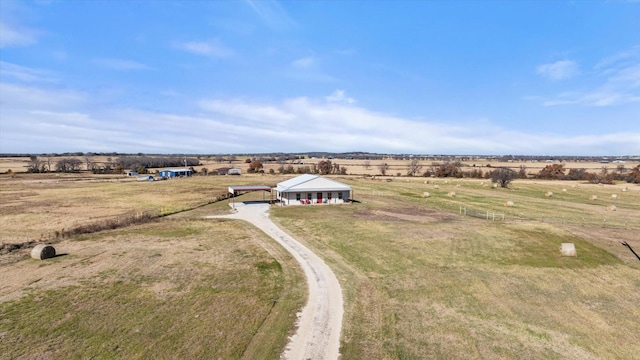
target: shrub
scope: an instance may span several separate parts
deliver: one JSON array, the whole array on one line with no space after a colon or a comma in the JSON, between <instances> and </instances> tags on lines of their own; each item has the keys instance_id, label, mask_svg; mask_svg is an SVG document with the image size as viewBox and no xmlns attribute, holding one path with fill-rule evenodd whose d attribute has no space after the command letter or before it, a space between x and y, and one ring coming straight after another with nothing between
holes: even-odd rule
<instances>
[{"instance_id":1,"label":"shrub","mask_svg":"<svg viewBox=\"0 0 640 360\"><path fill-rule=\"evenodd\" d=\"M565 173L564 165L560 164L553 164L545 166L536 176L541 179L556 179L561 180L565 178Z\"/></svg>"},{"instance_id":2,"label":"shrub","mask_svg":"<svg viewBox=\"0 0 640 360\"><path fill-rule=\"evenodd\" d=\"M492 182L499 184L503 188L507 188L510 183L517 177L517 173L511 169L505 168L499 168L491 171L491 178Z\"/></svg>"}]
</instances>

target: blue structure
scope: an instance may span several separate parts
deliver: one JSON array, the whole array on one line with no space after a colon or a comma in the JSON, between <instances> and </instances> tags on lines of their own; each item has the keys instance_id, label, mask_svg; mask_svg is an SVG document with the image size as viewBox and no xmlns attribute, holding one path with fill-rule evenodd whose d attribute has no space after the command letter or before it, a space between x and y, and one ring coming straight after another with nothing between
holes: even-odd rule
<instances>
[{"instance_id":1,"label":"blue structure","mask_svg":"<svg viewBox=\"0 0 640 360\"><path fill-rule=\"evenodd\" d=\"M194 171L188 168L177 168L175 169L168 169L162 170L158 173L160 177L165 178L172 178L177 177L192 176Z\"/></svg>"}]
</instances>

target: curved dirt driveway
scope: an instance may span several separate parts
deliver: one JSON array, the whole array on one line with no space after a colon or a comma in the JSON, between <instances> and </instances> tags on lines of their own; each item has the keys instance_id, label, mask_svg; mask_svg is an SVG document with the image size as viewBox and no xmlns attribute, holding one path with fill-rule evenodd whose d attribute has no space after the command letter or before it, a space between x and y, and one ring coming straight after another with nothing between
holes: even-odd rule
<instances>
[{"instance_id":1,"label":"curved dirt driveway","mask_svg":"<svg viewBox=\"0 0 640 360\"><path fill-rule=\"evenodd\" d=\"M307 359L339 359L339 342L343 313L342 289L335 275L327 265L313 252L276 226L268 217L269 205L261 203L251 204L235 203L236 213L230 215L206 217L209 218L230 218L248 221L274 239L293 255L303 269L307 279L309 292L307 304L299 315L297 331L290 339L281 358L290 360Z\"/></svg>"}]
</instances>

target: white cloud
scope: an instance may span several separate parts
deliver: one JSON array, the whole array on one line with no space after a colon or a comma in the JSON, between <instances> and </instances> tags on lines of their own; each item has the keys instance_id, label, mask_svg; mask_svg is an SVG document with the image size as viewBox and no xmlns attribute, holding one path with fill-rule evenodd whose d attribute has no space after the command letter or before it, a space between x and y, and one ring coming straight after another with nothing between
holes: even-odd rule
<instances>
[{"instance_id":1,"label":"white cloud","mask_svg":"<svg viewBox=\"0 0 640 360\"><path fill-rule=\"evenodd\" d=\"M246 2L257 14L267 26L274 30L284 30L296 27L296 23L292 20L279 2L274 0L246 0Z\"/></svg>"},{"instance_id":2,"label":"white cloud","mask_svg":"<svg viewBox=\"0 0 640 360\"><path fill-rule=\"evenodd\" d=\"M116 70L122 71L135 70L153 70L153 68L144 64L134 61L129 60L115 59L102 58L98 59L94 59L92 62L97 65L111 69Z\"/></svg>"},{"instance_id":3,"label":"white cloud","mask_svg":"<svg viewBox=\"0 0 640 360\"><path fill-rule=\"evenodd\" d=\"M537 73L544 77L553 80L561 80L570 78L575 76L580 73L578 65L576 62L569 60L563 60L552 63L546 64L542 64L536 67Z\"/></svg>"},{"instance_id":4,"label":"white cloud","mask_svg":"<svg viewBox=\"0 0 640 360\"><path fill-rule=\"evenodd\" d=\"M310 56L301 58L291 61L290 67L286 71L286 76L297 80L320 83L330 83L340 81L335 77L326 73L322 70L317 57Z\"/></svg>"},{"instance_id":5,"label":"white cloud","mask_svg":"<svg viewBox=\"0 0 640 360\"><path fill-rule=\"evenodd\" d=\"M593 134L569 136L565 134L539 134L508 130L483 119L471 119L467 122L441 121L425 119L414 119L377 112L349 102L345 93L339 89L328 98L295 97L276 101L256 101L249 99L200 99L198 112L187 114L96 106L85 94L66 89L51 89L0 83L0 117L3 121L0 136L0 152L27 152L104 151L160 153L180 153L340 151L364 151L393 153L510 154L568 154L595 155L640 154L640 134L636 132Z\"/></svg>"},{"instance_id":6,"label":"white cloud","mask_svg":"<svg viewBox=\"0 0 640 360\"><path fill-rule=\"evenodd\" d=\"M48 82L53 81L52 74L46 70L27 67L8 62L0 61L0 78L12 78L19 81L26 82Z\"/></svg>"},{"instance_id":7,"label":"white cloud","mask_svg":"<svg viewBox=\"0 0 640 360\"><path fill-rule=\"evenodd\" d=\"M606 57L596 64L593 68L596 78L600 80L600 85L590 90L570 91L559 94L553 98L544 100L542 106L575 105L602 107L616 106L628 104L640 103L640 47L636 46L627 51L621 52L612 56Z\"/></svg>"},{"instance_id":8,"label":"white cloud","mask_svg":"<svg viewBox=\"0 0 640 360\"><path fill-rule=\"evenodd\" d=\"M345 91L343 90L337 89L339 90L336 90L330 95L326 97L326 100L330 102L343 102L348 103L350 104L355 103L355 99L348 97L345 95Z\"/></svg>"},{"instance_id":9,"label":"white cloud","mask_svg":"<svg viewBox=\"0 0 640 360\"><path fill-rule=\"evenodd\" d=\"M28 111L35 110L63 108L77 106L85 102L86 96L82 93L76 91L65 89L53 88L49 89L35 86L28 86L6 83L0 83L0 104L7 108L19 109Z\"/></svg>"},{"instance_id":10,"label":"white cloud","mask_svg":"<svg viewBox=\"0 0 640 360\"><path fill-rule=\"evenodd\" d=\"M207 41L190 41L177 44L178 49L179 48L195 54L200 55L216 58L223 58L228 57L234 55L234 51L226 46L218 39Z\"/></svg>"},{"instance_id":11,"label":"white cloud","mask_svg":"<svg viewBox=\"0 0 640 360\"><path fill-rule=\"evenodd\" d=\"M292 61L291 65L296 68L307 69L313 67L316 62L316 60L312 57L305 57Z\"/></svg>"},{"instance_id":12,"label":"white cloud","mask_svg":"<svg viewBox=\"0 0 640 360\"><path fill-rule=\"evenodd\" d=\"M28 46L36 43L38 37L42 32L38 30L22 26L18 26L10 25L0 19L0 48L3 48L17 46Z\"/></svg>"},{"instance_id":13,"label":"white cloud","mask_svg":"<svg viewBox=\"0 0 640 360\"><path fill-rule=\"evenodd\" d=\"M427 153L472 153L493 154L516 153L539 154L542 148L545 153L572 154L608 154L611 148L629 153L638 153L640 149L640 134L631 133L617 134L602 134L583 136L570 136L555 134L534 134L504 129L483 121L455 124L448 124L437 121L415 120L379 113L341 102L323 102L303 97L283 100L280 104L266 104L236 99L230 100L210 100L200 103L208 113L205 118L216 119L227 131L244 138L243 142L250 147L247 151L299 151L312 150L335 151L360 151ZM343 93L337 98L345 98Z\"/></svg>"}]
</instances>

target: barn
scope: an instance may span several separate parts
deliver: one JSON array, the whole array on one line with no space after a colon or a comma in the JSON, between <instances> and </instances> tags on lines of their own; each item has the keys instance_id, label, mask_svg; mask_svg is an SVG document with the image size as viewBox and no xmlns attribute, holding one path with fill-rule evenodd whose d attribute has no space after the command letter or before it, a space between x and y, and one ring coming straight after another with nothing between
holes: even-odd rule
<instances>
[{"instance_id":1,"label":"barn","mask_svg":"<svg viewBox=\"0 0 640 360\"><path fill-rule=\"evenodd\" d=\"M282 205L324 204L338 204L348 202L352 194L352 190L349 186L334 180L317 175L310 174L306 174L278 183L276 188L276 197Z\"/></svg>"},{"instance_id":2,"label":"barn","mask_svg":"<svg viewBox=\"0 0 640 360\"><path fill-rule=\"evenodd\" d=\"M166 169L159 171L158 175L163 178L172 178L177 177L192 176L193 174L193 170L188 168L175 168L173 169Z\"/></svg>"}]
</instances>

